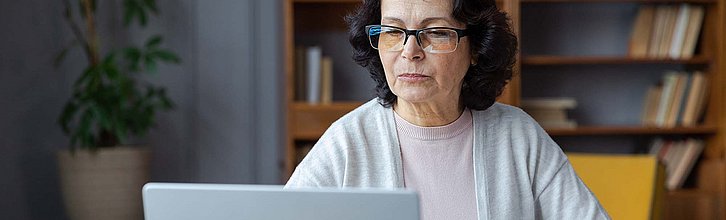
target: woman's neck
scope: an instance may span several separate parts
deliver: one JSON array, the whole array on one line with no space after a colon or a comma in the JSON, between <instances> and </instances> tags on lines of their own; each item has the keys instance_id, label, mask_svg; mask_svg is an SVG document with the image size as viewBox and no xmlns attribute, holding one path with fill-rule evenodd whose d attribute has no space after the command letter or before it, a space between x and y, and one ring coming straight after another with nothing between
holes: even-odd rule
<instances>
[{"instance_id":1,"label":"woman's neck","mask_svg":"<svg viewBox=\"0 0 726 220\"><path fill-rule=\"evenodd\" d=\"M447 103L436 103L426 102L414 103L405 101L401 99L397 99L397 100L393 107L395 112L405 120L413 124L424 127L430 127L447 125L459 118L463 112L464 108L462 103L458 100L452 100Z\"/></svg>"}]
</instances>

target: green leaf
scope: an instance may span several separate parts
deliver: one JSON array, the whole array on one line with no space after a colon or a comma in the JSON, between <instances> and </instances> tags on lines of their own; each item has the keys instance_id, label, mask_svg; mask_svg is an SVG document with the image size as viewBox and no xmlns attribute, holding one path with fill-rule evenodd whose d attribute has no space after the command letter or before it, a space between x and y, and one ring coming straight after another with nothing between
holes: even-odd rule
<instances>
[{"instance_id":1,"label":"green leaf","mask_svg":"<svg viewBox=\"0 0 726 220\"><path fill-rule=\"evenodd\" d=\"M65 105L61 114L59 117L58 122L61 126L62 129L65 134L69 134L70 132L70 122L76 113L78 109L78 105L77 105L72 101L68 101Z\"/></svg>"},{"instance_id":2,"label":"green leaf","mask_svg":"<svg viewBox=\"0 0 726 220\"><path fill-rule=\"evenodd\" d=\"M92 66L88 66L81 75L74 83L74 87L77 91L78 90L84 85L87 84L94 74L93 72L96 71L96 68Z\"/></svg>"},{"instance_id":3,"label":"green leaf","mask_svg":"<svg viewBox=\"0 0 726 220\"><path fill-rule=\"evenodd\" d=\"M89 111L93 113L91 114L94 115L102 129L111 130L112 128L112 124L108 114L104 111L102 107L96 104L93 104L89 106Z\"/></svg>"},{"instance_id":4,"label":"green leaf","mask_svg":"<svg viewBox=\"0 0 726 220\"><path fill-rule=\"evenodd\" d=\"M147 41L145 45L147 49L152 48L158 47L162 42L162 36L158 35L154 35L148 40Z\"/></svg>"},{"instance_id":5,"label":"green leaf","mask_svg":"<svg viewBox=\"0 0 726 220\"><path fill-rule=\"evenodd\" d=\"M138 14L140 25L143 27L145 27L147 23L147 14L144 10L143 8L138 8L139 12Z\"/></svg>"},{"instance_id":6,"label":"green leaf","mask_svg":"<svg viewBox=\"0 0 726 220\"><path fill-rule=\"evenodd\" d=\"M137 3L133 0L124 0L124 7L123 5L124 13L124 26L129 26L133 20L136 15L142 13L139 8Z\"/></svg>"},{"instance_id":7,"label":"green leaf","mask_svg":"<svg viewBox=\"0 0 726 220\"><path fill-rule=\"evenodd\" d=\"M139 48L129 47L124 50L124 57L125 55L127 62L128 60L128 69L133 72L137 72L141 69L139 65L142 54L142 52Z\"/></svg>"},{"instance_id":8,"label":"green leaf","mask_svg":"<svg viewBox=\"0 0 726 220\"><path fill-rule=\"evenodd\" d=\"M92 131L91 128L92 124L93 114L90 110L86 109L81 117L76 135L78 135L80 139L82 148L83 147L88 147L93 145Z\"/></svg>"},{"instance_id":9,"label":"green leaf","mask_svg":"<svg viewBox=\"0 0 726 220\"><path fill-rule=\"evenodd\" d=\"M118 81L121 76L120 72L118 70L114 64L108 64L104 65L104 71L103 71L110 81L115 82L113 81Z\"/></svg>"},{"instance_id":10,"label":"green leaf","mask_svg":"<svg viewBox=\"0 0 726 220\"><path fill-rule=\"evenodd\" d=\"M147 55L145 58L145 60L146 70L150 73L156 73L156 61L153 56Z\"/></svg>"},{"instance_id":11,"label":"green leaf","mask_svg":"<svg viewBox=\"0 0 726 220\"><path fill-rule=\"evenodd\" d=\"M104 58L103 63L106 65L113 65L114 61L115 63L115 58L116 54L114 53L110 53Z\"/></svg>"},{"instance_id":12,"label":"green leaf","mask_svg":"<svg viewBox=\"0 0 726 220\"><path fill-rule=\"evenodd\" d=\"M162 89L162 92L159 97L161 102L161 107L166 110L174 108L174 104L171 100L166 94L165 90Z\"/></svg>"}]
</instances>

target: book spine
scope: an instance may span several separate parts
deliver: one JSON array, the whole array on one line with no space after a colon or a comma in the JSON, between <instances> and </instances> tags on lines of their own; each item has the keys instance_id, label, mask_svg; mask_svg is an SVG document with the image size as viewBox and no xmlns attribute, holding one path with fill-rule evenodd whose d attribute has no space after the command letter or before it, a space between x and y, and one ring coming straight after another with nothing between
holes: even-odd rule
<instances>
[{"instance_id":1,"label":"book spine","mask_svg":"<svg viewBox=\"0 0 726 220\"><path fill-rule=\"evenodd\" d=\"M306 53L307 57L307 74L308 78L307 83L307 101L312 104L316 104L320 103L321 73L321 67L322 51L321 47L317 46L313 46L308 48Z\"/></svg>"}]
</instances>

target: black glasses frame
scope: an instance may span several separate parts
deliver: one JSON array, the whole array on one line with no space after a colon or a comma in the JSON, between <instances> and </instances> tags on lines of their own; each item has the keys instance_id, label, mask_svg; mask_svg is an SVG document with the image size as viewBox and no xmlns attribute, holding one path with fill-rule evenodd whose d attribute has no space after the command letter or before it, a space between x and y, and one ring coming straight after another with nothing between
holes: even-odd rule
<instances>
[{"instance_id":1,"label":"black glasses frame","mask_svg":"<svg viewBox=\"0 0 726 220\"><path fill-rule=\"evenodd\" d=\"M371 38L372 34L371 34L370 30L375 27L381 28L383 27L395 29L403 31L405 35L403 45L405 46L410 35L415 36L417 43L420 47L422 46L420 37L420 33L427 30L436 29L443 29L452 30L456 32L458 37L457 42L457 46L461 38L467 36L468 34L466 29L460 29L448 27L431 27L420 29L411 29L411 30L393 26L385 25L368 25L364 27L366 32L369 38L369 42L373 48L378 49L378 47L374 46Z\"/></svg>"}]
</instances>

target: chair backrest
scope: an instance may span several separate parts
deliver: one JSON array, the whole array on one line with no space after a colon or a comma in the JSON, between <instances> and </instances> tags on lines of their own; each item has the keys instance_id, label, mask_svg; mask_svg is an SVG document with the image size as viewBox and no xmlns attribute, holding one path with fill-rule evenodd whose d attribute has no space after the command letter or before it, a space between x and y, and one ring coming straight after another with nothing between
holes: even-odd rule
<instances>
[{"instance_id":1,"label":"chair backrest","mask_svg":"<svg viewBox=\"0 0 726 220\"><path fill-rule=\"evenodd\" d=\"M590 154L568 153L567 155L576 172L595 195L603 206L613 219L660 219L661 208L665 189L665 171L655 156L647 155Z\"/></svg>"}]
</instances>

